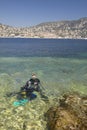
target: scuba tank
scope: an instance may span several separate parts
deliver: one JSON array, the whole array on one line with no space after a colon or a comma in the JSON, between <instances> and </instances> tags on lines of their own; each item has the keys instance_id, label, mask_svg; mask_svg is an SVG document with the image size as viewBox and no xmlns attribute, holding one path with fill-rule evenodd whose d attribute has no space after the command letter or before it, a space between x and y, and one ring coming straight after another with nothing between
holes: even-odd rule
<instances>
[{"instance_id":1,"label":"scuba tank","mask_svg":"<svg viewBox=\"0 0 87 130\"><path fill-rule=\"evenodd\" d=\"M27 95L25 94L28 92L24 91L20 91L22 92L20 93L22 98L26 98Z\"/></svg>"}]
</instances>

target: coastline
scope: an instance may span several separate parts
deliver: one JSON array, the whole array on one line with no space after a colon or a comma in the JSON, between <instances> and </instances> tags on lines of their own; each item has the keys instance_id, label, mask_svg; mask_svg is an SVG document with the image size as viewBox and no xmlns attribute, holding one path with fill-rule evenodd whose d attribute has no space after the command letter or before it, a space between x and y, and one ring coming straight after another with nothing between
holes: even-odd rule
<instances>
[{"instance_id":1,"label":"coastline","mask_svg":"<svg viewBox=\"0 0 87 130\"><path fill-rule=\"evenodd\" d=\"M82 39L87 40L87 18L80 18L80 19L73 21L57 21L56 23L54 22L42 23L35 26L27 27L13 27L8 25L0 24L0 38L25 38L42 39L80 39L80 40Z\"/></svg>"},{"instance_id":2,"label":"coastline","mask_svg":"<svg viewBox=\"0 0 87 130\"><path fill-rule=\"evenodd\" d=\"M50 37L47 38L43 37L45 38L35 37L0 37L0 39L5 39L3 38L10 39L55 39L62 40L60 39L64 40L62 39L67 40L87 40L87 38L48 38Z\"/></svg>"}]
</instances>

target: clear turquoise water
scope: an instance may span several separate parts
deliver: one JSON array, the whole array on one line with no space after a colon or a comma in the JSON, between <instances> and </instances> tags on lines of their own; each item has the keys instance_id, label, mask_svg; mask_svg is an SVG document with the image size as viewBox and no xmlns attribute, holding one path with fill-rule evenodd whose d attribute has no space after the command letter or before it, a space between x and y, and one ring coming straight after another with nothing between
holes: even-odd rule
<instances>
[{"instance_id":1,"label":"clear turquoise water","mask_svg":"<svg viewBox=\"0 0 87 130\"><path fill-rule=\"evenodd\" d=\"M3 83L1 84L6 84L6 83L9 77L9 82L13 81L14 82L10 84L12 85L11 87L12 89L19 88L25 84L27 80L31 77L32 72L35 72L40 80L42 84L47 90L49 94L49 92L54 95L57 94L61 93L62 91L66 91L70 89L74 88L79 91L81 90L82 94L83 92L86 93L87 91L87 61L82 59L74 59L66 58L68 59L62 58L58 58L44 57L42 58L38 57L20 58L13 58L8 57L10 58L0 58L0 78L3 79Z\"/></svg>"}]
</instances>

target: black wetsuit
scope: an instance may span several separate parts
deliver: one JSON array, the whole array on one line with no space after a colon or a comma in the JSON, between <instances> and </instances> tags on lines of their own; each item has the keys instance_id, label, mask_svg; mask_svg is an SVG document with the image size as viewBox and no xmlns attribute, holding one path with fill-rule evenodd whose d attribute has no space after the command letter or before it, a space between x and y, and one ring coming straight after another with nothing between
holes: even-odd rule
<instances>
[{"instance_id":1,"label":"black wetsuit","mask_svg":"<svg viewBox=\"0 0 87 130\"><path fill-rule=\"evenodd\" d=\"M26 95L27 97L31 97L33 92L36 91L40 93L41 97L47 97L43 95L45 94L42 92L42 88L41 90L39 84L40 86L40 80L37 78L32 78L26 82L25 86L22 87L21 90L26 91Z\"/></svg>"},{"instance_id":2,"label":"black wetsuit","mask_svg":"<svg viewBox=\"0 0 87 130\"><path fill-rule=\"evenodd\" d=\"M24 85L21 89L21 91L26 91L26 93L30 94L34 91L35 91L39 92L40 90L39 83L40 85L40 80L37 78L34 79L32 78L26 82L25 87Z\"/></svg>"},{"instance_id":3,"label":"black wetsuit","mask_svg":"<svg viewBox=\"0 0 87 130\"><path fill-rule=\"evenodd\" d=\"M34 91L39 91L40 87L39 88L40 80L37 78L33 79L32 77L29 81L31 83L31 87L32 87L36 90Z\"/></svg>"}]
</instances>

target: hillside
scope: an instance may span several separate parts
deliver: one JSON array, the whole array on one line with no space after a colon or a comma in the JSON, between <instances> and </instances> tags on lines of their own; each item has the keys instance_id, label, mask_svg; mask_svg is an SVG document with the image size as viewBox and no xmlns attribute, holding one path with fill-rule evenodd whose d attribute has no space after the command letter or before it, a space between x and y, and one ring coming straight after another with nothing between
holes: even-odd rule
<instances>
[{"instance_id":1,"label":"hillside","mask_svg":"<svg viewBox=\"0 0 87 130\"><path fill-rule=\"evenodd\" d=\"M82 18L77 20L70 21L66 21L50 22L42 23L38 25L30 27L20 28L10 26L2 24L0 24L0 37L17 37L32 38L86 38L87 40L87 16L86 18Z\"/></svg>"}]
</instances>

